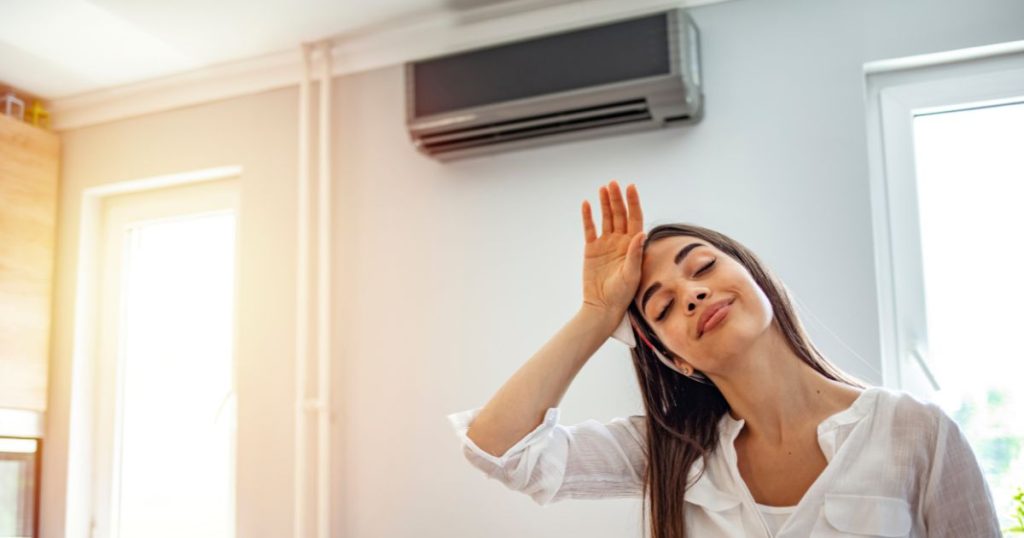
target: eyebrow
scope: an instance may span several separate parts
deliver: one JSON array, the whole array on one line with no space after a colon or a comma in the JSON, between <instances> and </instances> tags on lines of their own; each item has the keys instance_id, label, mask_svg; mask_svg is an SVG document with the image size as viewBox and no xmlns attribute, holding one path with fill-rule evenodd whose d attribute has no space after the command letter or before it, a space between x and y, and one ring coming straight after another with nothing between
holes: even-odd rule
<instances>
[{"instance_id":1,"label":"eyebrow","mask_svg":"<svg viewBox=\"0 0 1024 538\"><path fill-rule=\"evenodd\" d=\"M674 258L674 265L679 265L688 254L695 248L699 246L707 246L702 243L692 243L681 248ZM662 287L661 282L656 282L647 288L642 297L641 306L641 312L646 312L646 305L652 295Z\"/></svg>"}]
</instances>

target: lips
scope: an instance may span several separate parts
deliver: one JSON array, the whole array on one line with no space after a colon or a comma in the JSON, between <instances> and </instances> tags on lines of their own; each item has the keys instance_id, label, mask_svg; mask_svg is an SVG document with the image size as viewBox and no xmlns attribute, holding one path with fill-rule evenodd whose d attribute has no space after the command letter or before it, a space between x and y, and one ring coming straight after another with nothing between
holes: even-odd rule
<instances>
[{"instance_id":1,"label":"lips","mask_svg":"<svg viewBox=\"0 0 1024 538\"><path fill-rule=\"evenodd\" d=\"M698 339L704 334L704 328L708 320L720 309L725 306L732 304L735 298L730 299L725 299L707 306L702 313L698 320Z\"/></svg>"}]
</instances>

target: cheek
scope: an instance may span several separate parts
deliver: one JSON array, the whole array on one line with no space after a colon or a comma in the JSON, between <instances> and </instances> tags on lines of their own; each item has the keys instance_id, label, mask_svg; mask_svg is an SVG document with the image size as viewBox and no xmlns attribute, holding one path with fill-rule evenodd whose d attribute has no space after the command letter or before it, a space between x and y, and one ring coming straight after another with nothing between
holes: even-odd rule
<instances>
[{"instance_id":1,"label":"cheek","mask_svg":"<svg viewBox=\"0 0 1024 538\"><path fill-rule=\"evenodd\" d=\"M693 340L687 339L679 344L684 348L688 346L693 349L712 345L718 348L738 345L742 347L744 342L757 338L769 328L774 318L771 302L765 294L756 288L744 290L732 305L728 321L721 327L723 335L728 333L728 339L717 338L710 340Z\"/></svg>"},{"instance_id":2,"label":"cheek","mask_svg":"<svg viewBox=\"0 0 1024 538\"><path fill-rule=\"evenodd\" d=\"M748 299L745 305L745 314L747 318L747 322L756 329L763 330L769 326L773 320L774 314L771 302L765 293L758 287L755 284L746 296Z\"/></svg>"}]
</instances>

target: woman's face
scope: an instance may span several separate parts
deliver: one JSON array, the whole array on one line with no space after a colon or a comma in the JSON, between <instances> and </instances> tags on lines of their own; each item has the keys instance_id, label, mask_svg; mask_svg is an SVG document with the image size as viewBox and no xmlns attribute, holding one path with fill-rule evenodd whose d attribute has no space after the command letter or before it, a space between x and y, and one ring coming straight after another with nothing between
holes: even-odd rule
<instances>
[{"instance_id":1,"label":"woman's face","mask_svg":"<svg viewBox=\"0 0 1024 538\"><path fill-rule=\"evenodd\" d=\"M644 253L641 277L635 304L663 344L676 354L675 363L681 367L686 364L706 373L719 373L730 369L730 358L746 350L769 329L773 318L770 301L744 266L703 239L690 236L670 236L652 242ZM724 300L729 305L721 318L703 334L699 330L700 316L712 306Z\"/></svg>"}]
</instances>

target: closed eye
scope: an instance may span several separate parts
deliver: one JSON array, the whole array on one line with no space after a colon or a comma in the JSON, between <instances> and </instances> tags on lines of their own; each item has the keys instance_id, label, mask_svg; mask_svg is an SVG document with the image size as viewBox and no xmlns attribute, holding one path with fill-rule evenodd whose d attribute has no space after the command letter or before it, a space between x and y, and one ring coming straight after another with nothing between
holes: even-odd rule
<instances>
[{"instance_id":1,"label":"closed eye","mask_svg":"<svg viewBox=\"0 0 1024 538\"><path fill-rule=\"evenodd\" d=\"M694 272L694 277L700 275L711 268L715 263L717 258L713 259L695 273ZM674 300L669 302L655 321L660 322L665 318L669 309L673 304Z\"/></svg>"}]
</instances>

